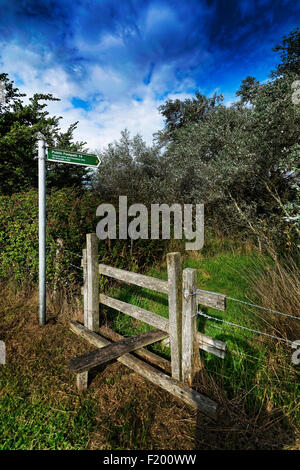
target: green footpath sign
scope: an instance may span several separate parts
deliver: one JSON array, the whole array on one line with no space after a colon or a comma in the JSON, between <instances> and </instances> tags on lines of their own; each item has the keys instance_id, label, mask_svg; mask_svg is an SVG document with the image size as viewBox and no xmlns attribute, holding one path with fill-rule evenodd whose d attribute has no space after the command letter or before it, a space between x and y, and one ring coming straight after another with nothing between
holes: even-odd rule
<instances>
[{"instance_id":1,"label":"green footpath sign","mask_svg":"<svg viewBox=\"0 0 300 470\"><path fill-rule=\"evenodd\" d=\"M97 155L87 154L76 152L65 150L57 149L53 149L49 148L48 151L48 155L47 159L54 162L74 164L94 167L98 167L100 163L99 159Z\"/></svg>"}]
</instances>

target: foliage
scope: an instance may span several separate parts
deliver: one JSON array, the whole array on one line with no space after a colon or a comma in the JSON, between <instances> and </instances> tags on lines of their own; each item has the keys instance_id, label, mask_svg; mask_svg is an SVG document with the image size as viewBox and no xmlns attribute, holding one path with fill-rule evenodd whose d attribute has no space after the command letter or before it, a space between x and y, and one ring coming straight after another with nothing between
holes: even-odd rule
<instances>
[{"instance_id":1,"label":"foliage","mask_svg":"<svg viewBox=\"0 0 300 470\"><path fill-rule=\"evenodd\" d=\"M74 150L83 150L84 142L72 142L74 131L78 123L71 124L66 132L60 132L59 125L60 117L51 117L45 109L48 101L60 101L52 95L36 93L30 98L28 104L24 104L22 100L26 95L19 93L18 89L13 86L6 73L0 73L0 81L2 88L0 107L0 194L12 194L37 186L37 136L39 132L43 134L49 146ZM83 180L88 174L87 170L83 167L74 166L55 163L50 163L47 182L49 187L81 186Z\"/></svg>"},{"instance_id":2,"label":"foliage","mask_svg":"<svg viewBox=\"0 0 300 470\"><path fill-rule=\"evenodd\" d=\"M107 149L100 154L101 164L92 181L93 190L107 202L118 204L118 199L120 195L128 197L128 203L138 202L151 203L164 198L165 188L164 183L168 177L167 164L160 156L159 149L155 146L151 147L146 145L142 138L138 135L132 138L126 129L121 134L120 140L109 145Z\"/></svg>"},{"instance_id":3,"label":"foliage","mask_svg":"<svg viewBox=\"0 0 300 470\"><path fill-rule=\"evenodd\" d=\"M288 74L299 74L300 66L300 28L296 28L287 35L283 37L282 42L273 48L273 51L281 53L280 54L281 61L278 65L275 70L271 72L271 77L279 77Z\"/></svg>"},{"instance_id":4,"label":"foliage","mask_svg":"<svg viewBox=\"0 0 300 470\"><path fill-rule=\"evenodd\" d=\"M97 223L96 208L102 201L95 195L88 191L76 193L72 187L59 190L52 190L47 196L47 229L46 233L47 247L47 279L49 283L59 282L67 285L76 279L81 280L80 257L86 242L86 234L95 232ZM26 279L37 280L38 274L38 196L36 190L29 191L8 196L0 196L0 277L5 278L14 277L20 281ZM131 244L129 240L107 240L99 242L99 260L116 266L134 270L136 266L145 267L162 255L165 245L164 241L156 243L138 240ZM59 237L63 242L62 251L57 253Z\"/></svg>"},{"instance_id":5,"label":"foliage","mask_svg":"<svg viewBox=\"0 0 300 470\"><path fill-rule=\"evenodd\" d=\"M236 93L238 101L230 106L223 106L223 95L208 98L198 92L193 99L166 101L159 109L165 120L165 127L155 135L155 143L152 147L146 146L139 135L131 139L127 131L123 132L120 141L112 143L103 153L103 164L94 178L94 190L108 201L116 201L120 194L128 196L129 202L160 203L205 203L206 224L223 229L224 233L238 232L244 237L253 236L260 246L271 247L274 243L279 252L295 249L299 232L298 208L299 204L299 150L300 106L293 98L295 83L298 77L300 52L299 45L300 31L295 29L274 50L281 53L282 62L278 66L272 80L262 84L254 77L249 76L244 79Z\"/></svg>"},{"instance_id":6,"label":"foliage","mask_svg":"<svg viewBox=\"0 0 300 470\"><path fill-rule=\"evenodd\" d=\"M235 413L235 420L244 413L247 420L254 419L259 421L261 426L262 422L285 419L285 426L297 426L300 408L297 398L299 391L299 374L296 367L291 363L292 350L289 345L224 323L199 317L197 321L197 329L210 337L218 339L226 343L226 356L224 360L204 351L200 351L203 364L203 375L200 375L200 391L224 405L226 400L230 400L230 409L235 401L242 407L243 413ZM245 250L241 245L238 249L234 245L215 251L208 250L204 253L187 253L182 262L184 268L192 268L197 270L197 286L208 291L219 292L234 298L254 303L295 315L299 310L299 279L296 265L290 272L285 265L280 267L265 256L260 255L256 250ZM299 337L299 321L294 321L241 304L228 299L226 311L226 321L230 322L276 336L282 336L293 341ZM121 284L108 293L123 301L155 312L164 317L168 317L168 302L163 294L154 295L147 289ZM132 319L126 315L109 308L104 308L105 321L109 321L114 329L126 336L139 334L150 329L149 325ZM150 270L147 274L162 279L167 279L167 270L165 264ZM221 320L225 319L224 315L214 309L201 306L201 311ZM170 352L160 344L149 347L155 352L170 359ZM254 435L258 446L263 446L262 440L257 440L257 430ZM209 240L207 244L214 248L215 240ZM222 399L218 393L218 386L222 393ZM289 290L295 294L290 299Z\"/></svg>"},{"instance_id":7,"label":"foliage","mask_svg":"<svg viewBox=\"0 0 300 470\"><path fill-rule=\"evenodd\" d=\"M273 81L261 84L253 77L246 77L236 95L240 98L237 103L226 107L220 103L216 106L211 106L200 120L190 114L188 119L176 121L176 114L173 109L181 110L179 101L166 103L166 107L161 108L166 118L165 129L158 136L160 141L165 147L164 159L168 162L168 182L176 196L176 200L182 202L204 202L206 206L206 222L224 226L225 231L238 231L251 234L257 238L260 244L270 245L274 242L279 250L294 249L299 232L296 212L299 201L299 169L296 162L299 158L300 106L292 101L293 85L298 76L300 51L298 46L300 34L298 30L291 33L276 50L281 52L283 64ZM186 102L181 102L183 109Z\"/></svg>"},{"instance_id":8,"label":"foliage","mask_svg":"<svg viewBox=\"0 0 300 470\"><path fill-rule=\"evenodd\" d=\"M215 93L212 98L208 98L200 93L196 91L195 98L182 101L178 99L174 100L175 101L169 99L162 105L158 109L165 119L165 125L164 132L159 132L156 137L163 143L169 139L172 140L176 138L176 133L175 131L192 122L200 122L206 119L212 110L214 110L223 99L223 95L217 96Z\"/></svg>"}]
</instances>

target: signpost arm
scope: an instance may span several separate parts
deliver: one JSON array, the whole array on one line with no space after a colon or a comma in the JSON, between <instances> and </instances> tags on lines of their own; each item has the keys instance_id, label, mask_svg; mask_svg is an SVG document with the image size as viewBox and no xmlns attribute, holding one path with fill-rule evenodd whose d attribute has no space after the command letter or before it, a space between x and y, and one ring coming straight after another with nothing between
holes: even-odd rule
<instances>
[{"instance_id":1,"label":"signpost arm","mask_svg":"<svg viewBox=\"0 0 300 470\"><path fill-rule=\"evenodd\" d=\"M46 321L46 173L45 150L45 141L41 136L38 140L38 180L39 202L39 319L40 325L45 325Z\"/></svg>"}]
</instances>

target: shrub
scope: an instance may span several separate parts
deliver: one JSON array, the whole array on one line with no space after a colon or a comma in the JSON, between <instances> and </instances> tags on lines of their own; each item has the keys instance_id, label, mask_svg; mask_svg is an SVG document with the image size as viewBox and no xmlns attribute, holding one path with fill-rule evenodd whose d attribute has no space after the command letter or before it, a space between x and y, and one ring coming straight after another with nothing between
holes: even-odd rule
<instances>
[{"instance_id":1,"label":"shrub","mask_svg":"<svg viewBox=\"0 0 300 470\"><path fill-rule=\"evenodd\" d=\"M85 245L86 234L95 232L97 223L96 208L101 202L98 197L87 191L83 193L77 193L73 187L59 190L52 190L47 196L47 225L46 232L47 254L47 281L52 283L58 280L63 281L65 286L81 275L79 258ZM36 190L29 191L8 196L0 196L0 277L5 278L13 277L20 281L28 279L34 282L38 279L38 195ZM165 251L167 241L157 241L138 240L133 243L129 240L108 240L99 242L99 261L128 269L144 268L160 257ZM63 245L61 256L57 260L58 238L62 239Z\"/></svg>"}]
</instances>

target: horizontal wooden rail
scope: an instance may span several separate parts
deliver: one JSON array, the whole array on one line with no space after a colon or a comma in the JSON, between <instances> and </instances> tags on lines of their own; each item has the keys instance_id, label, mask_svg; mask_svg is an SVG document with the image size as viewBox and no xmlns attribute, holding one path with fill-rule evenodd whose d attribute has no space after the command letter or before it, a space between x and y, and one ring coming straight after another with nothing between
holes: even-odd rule
<instances>
[{"instance_id":1,"label":"horizontal wooden rail","mask_svg":"<svg viewBox=\"0 0 300 470\"><path fill-rule=\"evenodd\" d=\"M151 382L167 391L177 398L179 398L192 407L197 409L211 418L216 419L217 413L217 404L207 397L197 392L186 385L180 383L176 380L134 356L130 352L116 359L120 362L136 372ZM112 343L106 339L77 323L72 321L69 326L73 332L97 347L100 348Z\"/></svg>"},{"instance_id":2,"label":"horizontal wooden rail","mask_svg":"<svg viewBox=\"0 0 300 470\"><path fill-rule=\"evenodd\" d=\"M162 280L152 277L116 268L103 264L99 264L99 273L113 278L119 280L142 287L150 289L161 293L168 294L169 289L167 281Z\"/></svg>"},{"instance_id":3,"label":"horizontal wooden rail","mask_svg":"<svg viewBox=\"0 0 300 470\"><path fill-rule=\"evenodd\" d=\"M163 331L169 332L168 323L168 319L149 311L144 309L124 302L105 295L100 293L99 299L101 304L102 304L115 309L132 317L148 324Z\"/></svg>"},{"instance_id":4,"label":"horizontal wooden rail","mask_svg":"<svg viewBox=\"0 0 300 470\"><path fill-rule=\"evenodd\" d=\"M200 332L197 332L196 335L197 341L200 349L205 350L203 351L209 352L223 359L225 358L226 350L226 343L225 343L221 341L210 337Z\"/></svg>"},{"instance_id":5,"label":"horizontal wooden rail","mask_svg":"<svg viewBox=\"0 0 300 470\"><path fill-rule=\"evenodd\" d=\"M202 305L216 309L225 311L226 309L226 297L225 295L213 292L197 289L197 296L196 294L197 303Z\"/></svg>"},{"instance_id":6,"label":"horizontal wooden rail","mask_svg":"<svg viewBox=\"0 0 300 470\"><path fill-rule=\"evenodd\" d=\"M144 322L163 331L169 332L169 323L168 319L149 311L102 294L100 294L99 299L100 303L109 307L113 308L134 318ZM211 338L200 332L197 332L197 339L200 348L217 356L223 358L225 358L226 344L219 340Z\"/></svg>"}]
</instances>

